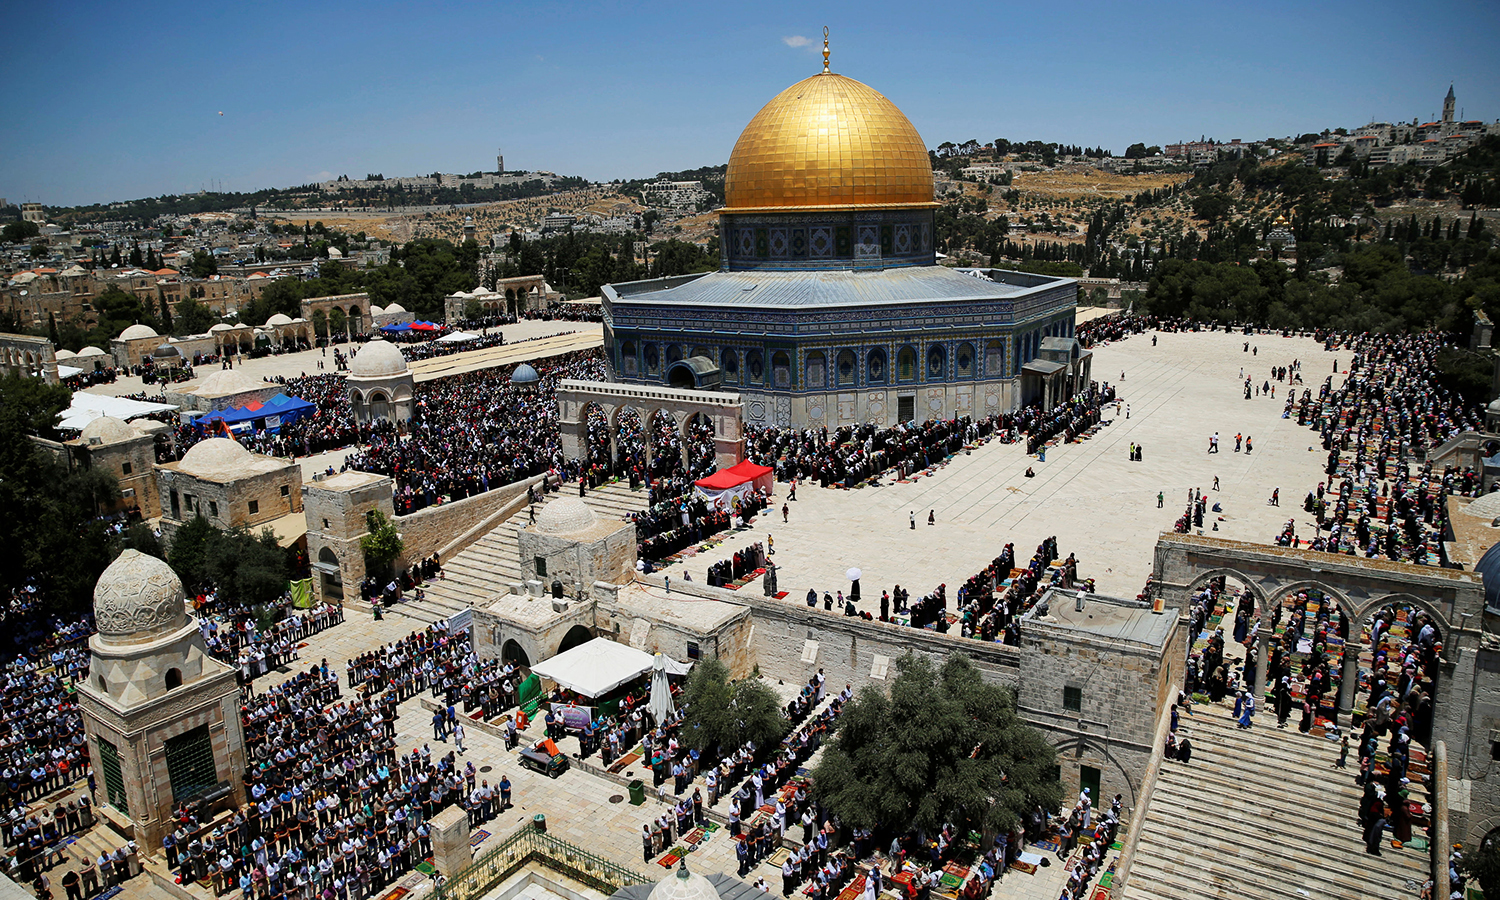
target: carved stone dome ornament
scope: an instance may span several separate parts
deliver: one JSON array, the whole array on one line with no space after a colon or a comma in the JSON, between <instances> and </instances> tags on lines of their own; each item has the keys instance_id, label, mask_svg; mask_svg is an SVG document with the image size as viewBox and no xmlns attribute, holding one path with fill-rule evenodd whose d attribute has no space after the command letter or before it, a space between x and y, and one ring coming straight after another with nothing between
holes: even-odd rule
<instances>
[{"instance_id":1,"label":"carved stone dome ornament","mask_svg":"<svg viewBox=\"0 0 1500 900\"><path fill-rule=\"evenodd\" d=\"M136 643L174 632L187 624L184 589L178 577L166 563L156 558L127 548L103 573L96 584L94 599L95 623L101 639L114 643Z\"/></svg>"}]
</instances>

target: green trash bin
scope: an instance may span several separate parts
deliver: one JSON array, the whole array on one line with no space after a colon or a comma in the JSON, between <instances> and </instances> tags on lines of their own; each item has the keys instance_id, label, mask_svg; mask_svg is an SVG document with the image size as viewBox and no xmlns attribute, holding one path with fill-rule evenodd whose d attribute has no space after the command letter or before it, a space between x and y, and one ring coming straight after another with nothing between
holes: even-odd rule
<instances>
[{"instance_id":1,"label":"green trash bin","mask_svg":"<svg viewBox=\"0 0 1500 900\"><path fill-rule=\"evenodd\" d=\"M643 782L639 779L630 781L628 788L631 805L639 806L644 804L645 800L645 790Z\"/></svg>"},{"instance_id":2,"label":"green trash bin","mask_svg":"<svg viewBox=\"0 0 1500 900\"><path fill-rule=\"evenodd\" d=\"M540 833L545 833L547 829L546 820L544 814L536 814L534 817L533 822L535 830Z\"/></svg>"}]
</instances>

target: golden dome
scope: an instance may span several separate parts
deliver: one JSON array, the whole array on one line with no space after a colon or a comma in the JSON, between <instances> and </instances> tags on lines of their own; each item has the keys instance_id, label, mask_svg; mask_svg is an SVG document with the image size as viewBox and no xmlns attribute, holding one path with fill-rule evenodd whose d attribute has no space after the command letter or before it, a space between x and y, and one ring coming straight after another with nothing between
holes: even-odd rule
<instances>
[{"instance_id":1,"label":"golden dome","mask_svg":"<svg viewBox=\"0 0 1500 900\"><path fill-rule=\"evenodd\" d=\"M739 137L729 160L725 185L726 201L725 213L855 208L935 208L932 169L924 142L905 115L884 95L855 80L825 71L799 82L781 92L757 113Z\"/></svg>"}]
</instances>

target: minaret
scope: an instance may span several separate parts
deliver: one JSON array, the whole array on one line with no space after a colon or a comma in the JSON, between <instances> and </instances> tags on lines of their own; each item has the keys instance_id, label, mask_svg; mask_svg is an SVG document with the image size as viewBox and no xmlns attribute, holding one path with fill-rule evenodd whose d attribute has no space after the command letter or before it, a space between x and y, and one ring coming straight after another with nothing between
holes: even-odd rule
<instances>
[{"instance_id":1,"label":"minaret","mask_svg":"<svg viewBox=\"0 0 1500 900\"><path fill-rule=\"evenodd\" d=\"M1442 124L1452 124L1454 121L1455 103L1455 94L1451 84L1444 101L1442 119Z\"/></svg>"},{"instance_id":2,"label":"minaret","mask_svg":"<svg viewBox=\"0 0 1500 900\"><path fill-rule=\"evenodd\" d=\"M503 148L497 148L497 174L504 174Z\"/></svg>"}]
</instances>

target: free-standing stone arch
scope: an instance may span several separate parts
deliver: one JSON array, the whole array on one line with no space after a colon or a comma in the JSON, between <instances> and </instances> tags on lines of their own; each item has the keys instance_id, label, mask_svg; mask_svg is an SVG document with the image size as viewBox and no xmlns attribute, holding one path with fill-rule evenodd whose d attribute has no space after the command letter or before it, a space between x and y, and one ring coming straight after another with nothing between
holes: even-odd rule
<instances>
[{"instance_id":1,"label":"free-standing stone arch","mask_svg":"<svg viewBox=\"0 0 1500 900\"><path fill-rule=\"evenodd\" d=\"M672 417L678 428L698 414L706 416L713 425L716 466L730 467L743 460L743 406L739 394L731 393L643 387L616 383L590 382L565 379L559 382L557 391L560 429L564 455L570 459L578 459L586 452L588 419L585 407L592 402L602 408L610 423L611 440L620 451L619 416L625 408L640 410L643 427L648 430L656 413L663 412ZM646 440L645 453L650 454L650 441Z\"/></svg>"}]
</instances>

